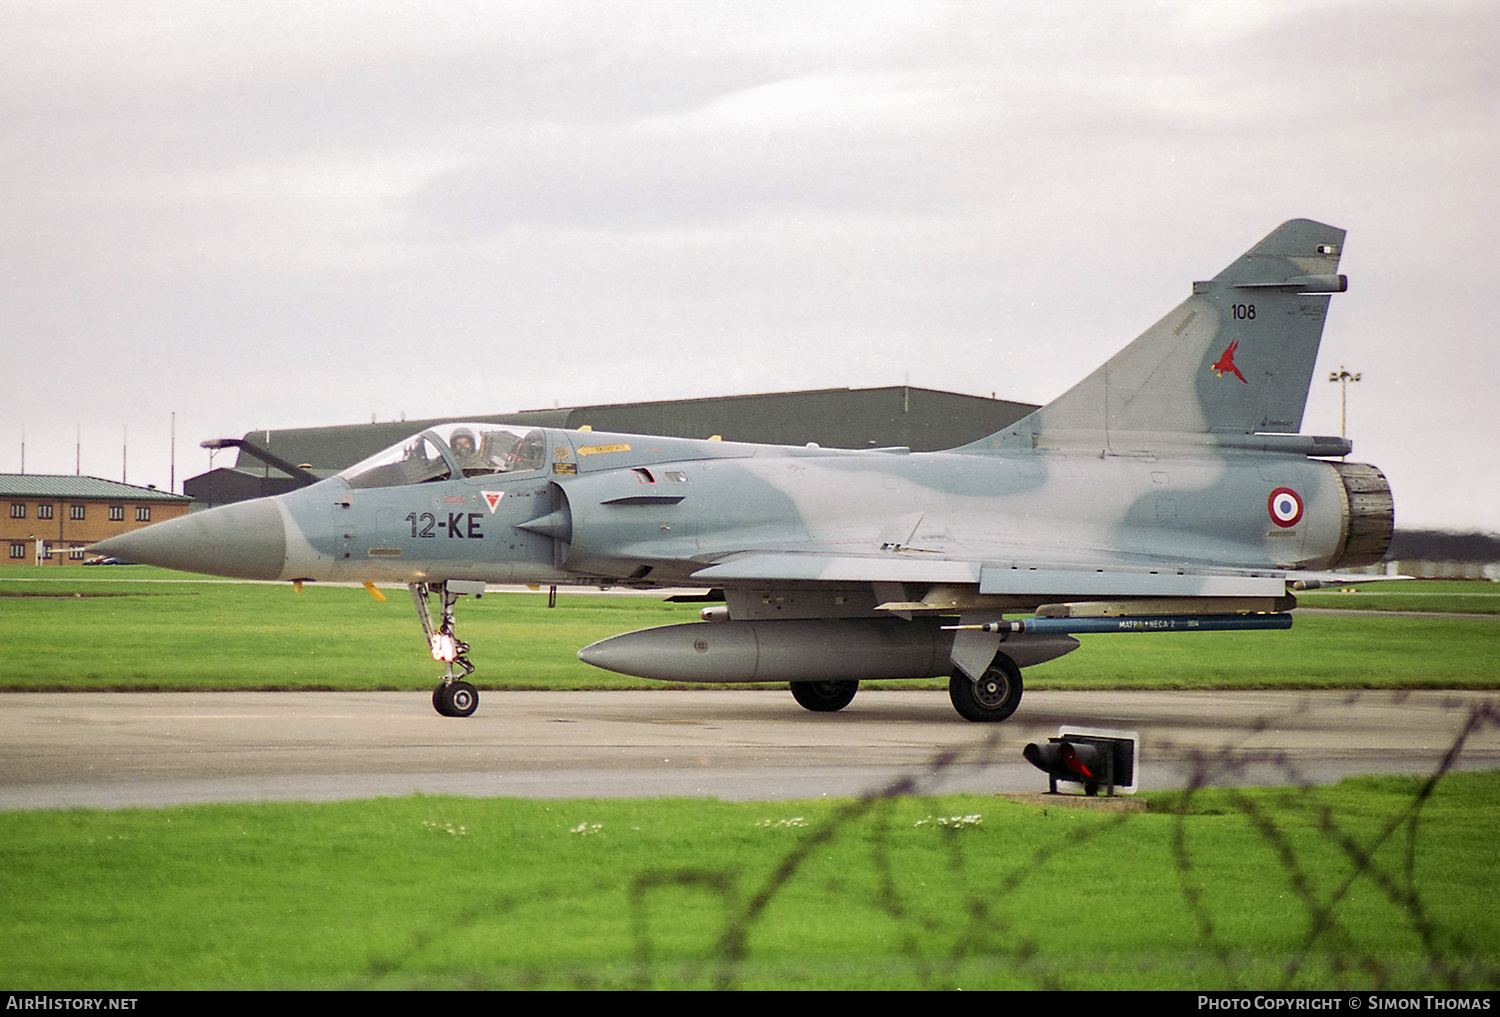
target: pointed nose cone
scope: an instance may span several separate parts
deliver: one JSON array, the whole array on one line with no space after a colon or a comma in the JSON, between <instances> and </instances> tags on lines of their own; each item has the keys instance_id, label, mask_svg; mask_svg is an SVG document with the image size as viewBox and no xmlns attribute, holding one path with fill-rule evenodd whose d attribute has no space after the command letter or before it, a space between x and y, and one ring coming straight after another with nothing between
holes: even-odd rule
<instances>
[{"instance_id":1,"label":"pointed nose cone","mask_svg":"<svg viewBox=\"0 0 1500 1017\"><path fill-rule=\"evenodd\" d=\"M194 513L129 532L92 545L91 551L139 563L192 572L246 579L279 579L285 566L286 534L280 511L271 499L258 499Z\"/></svg>"}]
</instances>

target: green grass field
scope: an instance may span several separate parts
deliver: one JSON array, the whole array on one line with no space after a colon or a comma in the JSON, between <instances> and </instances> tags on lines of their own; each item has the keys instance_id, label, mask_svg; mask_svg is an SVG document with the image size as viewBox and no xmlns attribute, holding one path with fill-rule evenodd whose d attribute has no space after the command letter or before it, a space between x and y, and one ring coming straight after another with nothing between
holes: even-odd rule
<instances>
[{"instance_id":1,"label":"green grass field","mask_svg":"<svg viewBox=\"0 0 1500 1017\"><path fill-rule=\"evenodd\" d=\"M31 583L0 582L0 687L8 690L69 689L85 690L414 689L432 686L442 669L428 655L417 616L405 589L387 591L388 600L379 603L362 589L309 585L298 595L286 584L101 581L87 576ZM643 682L599 671L577 662L576 649L592 641L634 628L696 619L695 609L635 596L561 596L558 608L547 610L545 594L493 594L459 603L460 634L472 644L481 688L644 688ZM138 568L110 569L110 579ZM173 573L146 570L161 578L176 578Z\"/></svg>"},{"instance_id":2,"label":"green grass field","mask_svg":"<svg viewBox=\"0 0 1500 1017\"><path fill-rule=\"evenodd\" d=\"M433 685L441 669L430 660L408 595L395 589L382 604L358 588L309 585L298 595L288 585L184 581L180 574L137 566L116 568L12 569L0 575L0 690L78 690L421 689ZM1500 630L1494 617L1372 617L1362 613L1346 616L1303 616L1289 632L1085 635L1080 651L1026 672L1028 687L1064 689L1337 688L1500 688ZM540 594L493 594L459 603L460 634L471 643L476 685L485 689L587 689L660 688L661 684L593 669L575 659L577 649L600 638L639 628L697 620L696 606L666 604L653 597L561 595L554 610ZM1414 602L1482 615L1496 599L1485 584L1407 582L1373 587L1401 586L1396 608L1406 613ZM1395 594L1304 594L1307 606L1368 607Z\"/></svg>"},{"instance_id":3,"label":"green grass field","mask_svg":"<svg viewBox=\"0 0 1500 1017\"><path fill-rule=\"evenodd\" d=\"M1428 580L1402 580L1366 584L1343 588L1313 591L1298 594L1299 604L1324 609L1344 609L1412 612L1447 612L1489 614L1500 614L1500 583Z\"/></svg>"},{"instance_id":4,"label":"green grass field","mask_svg":"<svg viewBox=\"0 0 1500 1017\"><path fill-rule=\"evenodd\" d=\"M588 800L554 802L415 797L364 802L9 813L0 825L0 985L11 989L306 988L1276 988L1496 988L1500 971L1500 870L1492 863L1500 821L1500 773L1449 775L1427 799L1415 778L1362 779L1323 789L1152 794L1152 812L1117 815L964 796L790 803Z\"/></svg>"}]
</instances>

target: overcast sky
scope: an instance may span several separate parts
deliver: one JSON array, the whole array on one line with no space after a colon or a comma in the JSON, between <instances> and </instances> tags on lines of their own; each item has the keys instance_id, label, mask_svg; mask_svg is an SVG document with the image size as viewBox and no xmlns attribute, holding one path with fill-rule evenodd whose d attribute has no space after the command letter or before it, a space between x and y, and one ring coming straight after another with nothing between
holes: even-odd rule
<instances>
[{"instance_id":1,"label":"overcast sky","mask_svg":"<svg viewBox=\"0 0 1500 1017\"><path fill-rule=\"evenodd\" d=\"M1500 530L1500 354L1483 306L1497 300L1500 252L1500 3L1477 2L1017 2L475 3L0 0L0 473L25 471L72 473L81 432L83 473L119 480L127 432L129 482L168 486L170 414L176 413L176 482L209 468L201 440L272 428L809 388L904 384L1042 403L1064 391L1286 218L1312 217L1350 230L1343 262L1351 289L1334 298L1303 431L1339 433L1339 365L1363 373L1348 395L1354 457L1387 471L1401 526Z\"/></svg>"}]
</instances>

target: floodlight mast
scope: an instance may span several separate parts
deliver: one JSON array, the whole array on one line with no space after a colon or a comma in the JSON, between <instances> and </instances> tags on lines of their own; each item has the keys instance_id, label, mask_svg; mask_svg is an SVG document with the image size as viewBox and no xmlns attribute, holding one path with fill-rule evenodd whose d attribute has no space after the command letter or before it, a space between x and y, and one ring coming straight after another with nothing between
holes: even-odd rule
<instances>
[{"instance_id":1,"label":"floodlight mast","mask_svg":"<svg viewBox=\"0 0 1500 1017\"><path fill-rule=\"evenodd\" d=\"M1360 382L1362 373L1356 372L1350 372L1341 365L1337 372L1330 372L1329 383L1339 383L1341 388L1341 423L1340 438L1347 438L1347 385L1351 382ZM1347 459L1345 455L1340 459Z\"/></svg>"}]
</instances>

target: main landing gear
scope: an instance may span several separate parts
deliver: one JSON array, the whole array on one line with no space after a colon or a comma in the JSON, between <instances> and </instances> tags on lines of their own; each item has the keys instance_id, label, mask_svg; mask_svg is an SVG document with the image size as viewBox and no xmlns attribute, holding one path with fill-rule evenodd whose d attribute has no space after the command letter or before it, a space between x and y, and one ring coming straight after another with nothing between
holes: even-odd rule
<instances>
[{"instance_id":1,"label":"main landing gear","mask_svg":"<svg viewBox=\"0 0 1500 1017\"><path fill-rule=\"evenodd\" d=\"M1018 709L1023 693L1023 683L1020 669L1010 657L999 652L976 681L958 668L950 675L949 688L950 699L956 711L964 718L973 722L999 722L1007 719ZM836 712L847 706L855 696L859 687L858 680L791 681L790 688L795 701L807 710L818 712Z\"/></svg>"},{"instance_id":2,"label":"main landing gear","mask_svg":"<svg viewBox=\"0 0 1500 1017\"><path fill-rule=\"evenodd\" d=\"M439 583L430 587L425 584L409 584L410 593L434 659L445 663L445 673L442 681L433 692L432 703L439 715L451 717L467 717L474 713L478 704L478 690L465 680L475 669L465 655L470 645L457 639L454 630L454 610L459 594L450 591L446 584ZM441 605L439 622L435 625L429 605L429 592L437 592Z\"/></svg>"},{"instance_id":3,"label":"main landing gear","mask_svg":"<svg viewBox=\"0 0 1500 1017\"><path fill-rule=\"evenodd\" d=\"M1000 722L1011 716L1019 706L1023 692L1021 671L1010 657L998 652L989 666L976 681L957 668L951 675L949 686L950 699L956 711L967 720L975 722Z\"/></svg>"}]
</instances>

